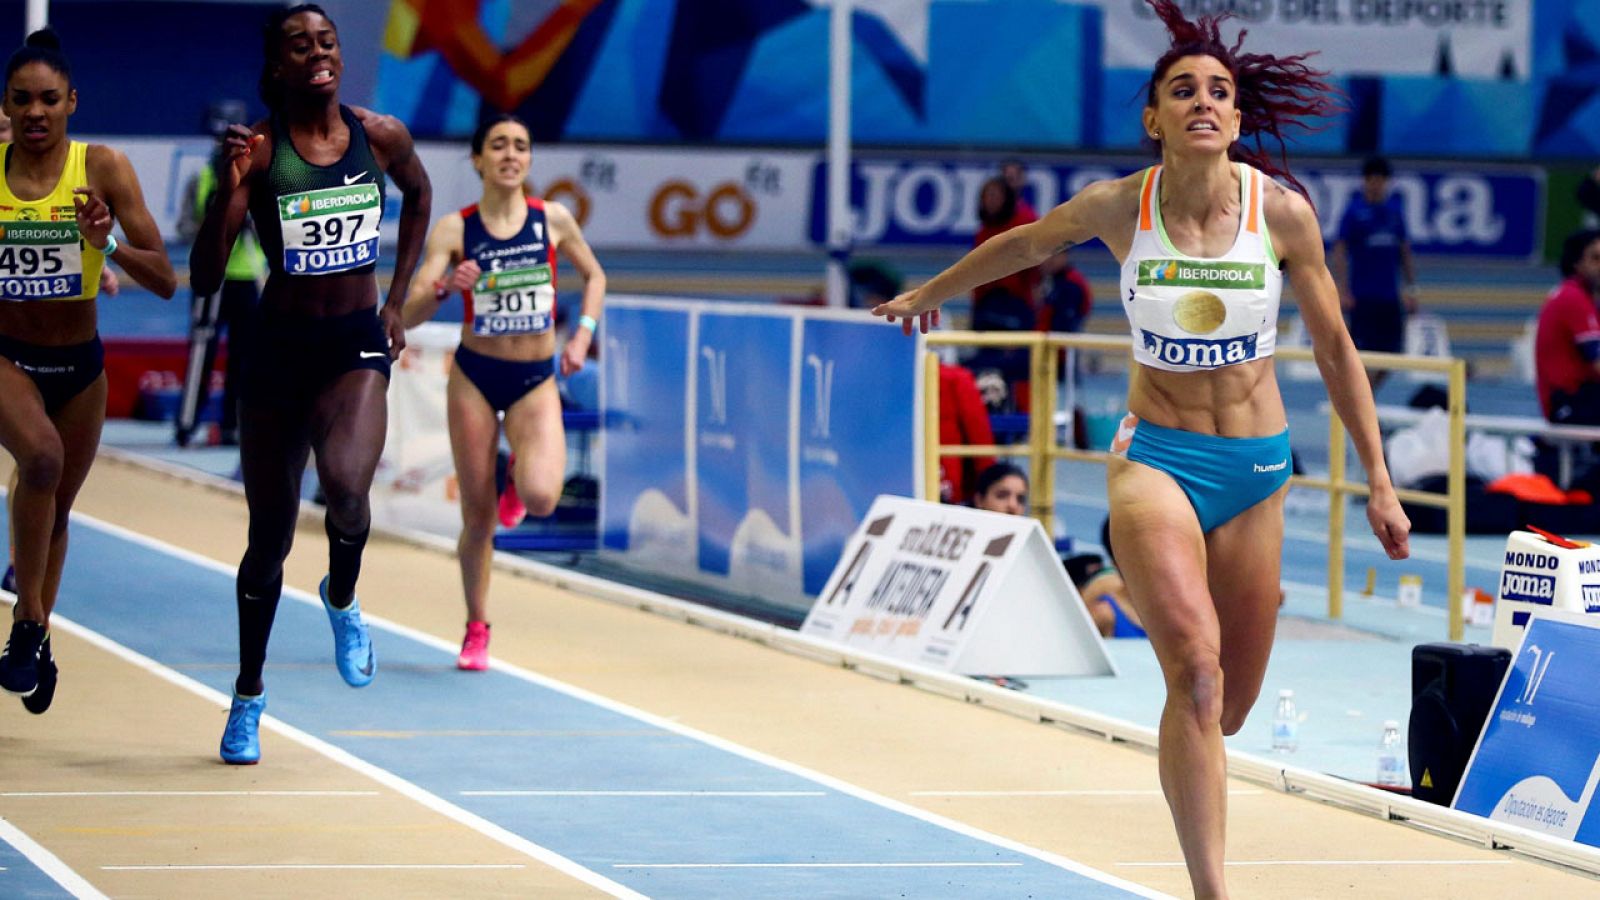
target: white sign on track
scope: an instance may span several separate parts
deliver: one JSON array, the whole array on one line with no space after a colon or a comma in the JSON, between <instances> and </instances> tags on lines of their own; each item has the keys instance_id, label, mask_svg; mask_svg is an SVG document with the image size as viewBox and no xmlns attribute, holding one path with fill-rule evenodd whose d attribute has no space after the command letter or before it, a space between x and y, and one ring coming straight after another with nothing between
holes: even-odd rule
<instances>
[{"instance_id":1,"label":"white sign on track","mask_svg":"<svg viewBox=\"0 0 1600 900\"><path fill-rule=\"evenodd\" d=\"M1077 591L1068 580L1050 541L1037 520L880 494L847 543L839 561L801 628L801 632L867 652L971 675L1057 676L1115 674L1115 667Z\"/></svg>"}]
</instances>

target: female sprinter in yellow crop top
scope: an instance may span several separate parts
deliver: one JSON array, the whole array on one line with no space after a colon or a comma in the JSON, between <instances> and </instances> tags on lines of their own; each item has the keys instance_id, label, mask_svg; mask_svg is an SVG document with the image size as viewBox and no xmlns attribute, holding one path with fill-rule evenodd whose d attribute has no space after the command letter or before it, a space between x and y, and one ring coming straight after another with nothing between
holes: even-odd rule
<instances>
[{"instance_id":1,"label":"female sprinter in yellow crop top","mask_svg":"<svg viewBox=\"0 0 1600 900\"><path fill-rule=\"evenodd\" d=\"M1271 358L1281 284L1287 275L1314 343L1316 360L1338 416L1346 424L1367 474L1369 523L1390 559L1407 557L1409 528L1385 466L1370 387L1344 323L1314 210L1303 196L1263 177L1277 174L1297 185L1267 152L1262 139L1332 109L1331 90L1301 57L1248 53L1222 40L1217 15L1189 21L1174 0L1146 0L1171 36L1168 49L1153 67L1142 124L1161 150L1161 166L1123 178L1091 185L1035 223L1012 229L980 246L925 285L873 310L876 315L930 325L942 300L1030 265L1067 247L1098 237L1123 264L1121 297L1134 333L1129 409L1107 465L1111 533L1130 596L1162 667L1168 692L1159 731L1159 772L1196 897L1227 897L1223 866L1226 802L1224 735L1238 732L1259 692L1274 637L1284 525L1282 509L1290 465L1286 417Z\"/></svg>"},{"instance_id":2,"label":"female sprinter in yellow crop top","mask_svg":"<svg viewBox=\"0 0 1600 900\"><path fill-rule=\"evenodd\" d=\"M0 149L0 355L0 442L15 458L19 476L12 504L17 602L9 638L0 659L0 688L21 696L29 712L44 713L54 696L57 672L48 640L48 618L56 600L66 551L69 511L96 454L105 413L107 391L95 301L104 260L111 257L132 279L166 299L175 293L176 278L130 162L110 147L70 141L66 122L78 104L69 65L53 30L32 33L7 63L3 108L13 125L14 140ZM113 220L120 222L127 239L119 242L112 233Z\"/></svg>"}]
</instances>

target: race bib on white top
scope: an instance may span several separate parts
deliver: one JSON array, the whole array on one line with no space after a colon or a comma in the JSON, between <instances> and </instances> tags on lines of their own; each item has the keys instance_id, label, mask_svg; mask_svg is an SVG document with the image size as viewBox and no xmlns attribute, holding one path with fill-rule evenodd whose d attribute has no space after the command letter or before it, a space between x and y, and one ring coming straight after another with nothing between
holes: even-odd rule
<instances>
[{"instance_id":1,"label":"race bib on white top","mask_svg":"<svg viewBox=\"0 0 1600 900\"><path fill-rule=\"evenodd\" d=\"M75 222L0 221L0 299L14 301L71 299L83 294L83 262L79 229Z\"/></svg>"},{"instance_id":2,"label":"race bib on white top","mask_svg":"<svg viewBox=\"0 0 1600 900\"><path fill-rule=\"evenodd\" d=\"M374 264L378 257L381 211L380 190L376 184L366 183L283 195L277 199L283 245L285 273L296 275L317 275L341 272Z\"/></svg>"},{"instance_id":3,"label":"race bib on white top","mask_svg":"<svg viewBox=\"0 0 1600 900\"><path fill-rule=\"evenodd\" d=\"M550 329L555 296L551 267L546 263L522 268L482 273L473 289L473 333L482 336L493 336L541 333Z\"/></svg>"}]
</instances>

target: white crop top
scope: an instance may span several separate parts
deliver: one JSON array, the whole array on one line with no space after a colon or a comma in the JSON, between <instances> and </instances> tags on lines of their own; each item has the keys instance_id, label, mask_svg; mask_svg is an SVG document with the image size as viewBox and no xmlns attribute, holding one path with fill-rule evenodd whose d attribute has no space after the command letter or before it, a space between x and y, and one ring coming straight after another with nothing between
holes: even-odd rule
<instances>
[{"instance_id":1,"label":"white crop top","mask_svg":"<svg viewBox=\"0 0 1600 900\"><path fill-rule=\"evenodd\" d=\"M1134 362L1162 370L1181 372L1209 370L1274 355L1283 277L1266 228L1262 191L1267 177L1249 165L1238 163L1241 186L1241 209L1238 235L1228 252L1217 258L1194 258L1181 253L1170 242L1163 227L1159 203L1162 166L1147 168L1141 193L1138 227L1121 270L1121 294L1132 329Z\"/></svg>"}]
</instances>

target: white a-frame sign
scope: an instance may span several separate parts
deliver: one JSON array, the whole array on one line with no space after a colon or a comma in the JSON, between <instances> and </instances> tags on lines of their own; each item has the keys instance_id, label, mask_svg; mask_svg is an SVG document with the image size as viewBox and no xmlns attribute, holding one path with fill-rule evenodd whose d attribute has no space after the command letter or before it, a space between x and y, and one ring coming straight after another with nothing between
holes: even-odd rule
<instances>
[{"instance_id":1,"label":"white a-frame sign","mask_svg":"<svg viewBox=\"0 0 1600 900\"><path fill-rule=\"evenodd\" d=\"M802 625L801 632L862 651L971 675L1046 676L1115 674L1115 668L1081 600L1038 521L1032 519L881 494L848 541L836 567Z\"/></svg>"}]
</instances>

